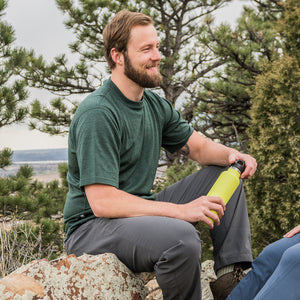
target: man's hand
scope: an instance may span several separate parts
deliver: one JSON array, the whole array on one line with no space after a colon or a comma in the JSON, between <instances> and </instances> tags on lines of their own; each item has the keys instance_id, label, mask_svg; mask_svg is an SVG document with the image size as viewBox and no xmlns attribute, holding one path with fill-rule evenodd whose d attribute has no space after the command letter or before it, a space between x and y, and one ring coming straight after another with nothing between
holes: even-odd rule
<instances>
[{"instance_id":1,"label":"man's hand","mask_svg":"<svg viewBox=\"0 0 300 300\"><path fill-rule=\"evenodd\" d=\"M226 208L225 204L220 197L207 196L203 196L188 203L182 205L181 210L182 208L182 219L189 222L193 223L201 221L207 224L211 230L215 225L220 225L220 220L223 215ZM214 210L218 213L216 214L210 210ZM212 219L214 222L213 224Z\"/></svg>"},{"instance_id":2,"label":"man's hand","mask_svg":"<svg viewBox=\"0 0 300 300\"><path fill-rule=\"evenodd\" d=\"M300 225L297 226L284 235L284 237L286 237L290 238L294 236L296 234L300 232Z\"/></svg>"},{"instance_id":3,"label":"man's hand","mask_svg":"<svg viewBox=\"0 0 300 300\"><path fill-rule=\"evenodd\" d=\"M234 151L230 153L229 158L229 163L231 164L235 162L236 160L240 159L244 161L245 161L245 163L246 167L244 171L241 175L241 179L247 179L251 177L255 172L257 168L257 164L255 158L247 154L240 153L235 151Z\"/></svg>"}]
</instances>

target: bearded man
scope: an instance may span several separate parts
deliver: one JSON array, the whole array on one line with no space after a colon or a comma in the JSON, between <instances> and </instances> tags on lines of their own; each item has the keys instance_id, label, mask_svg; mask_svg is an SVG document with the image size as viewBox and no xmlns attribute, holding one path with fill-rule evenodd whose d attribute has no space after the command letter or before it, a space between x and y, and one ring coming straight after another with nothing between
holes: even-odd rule
<instances>
[{"instance_id":1,"label":"bearded man","mask_svg":"<svg viewBox=\"0 0 300 300\"><path fill-rule=\"evenodd\" d=\"M106 27L103 33L106 59L111 70L111 77L98 89L92 93L79 105L71 124L69 134L68 156L69 166L68 177L69 189L64 210L64 219L66 226L66 247L68 254L72 253L78 256L84 253L90 254L113 253L134 272L154 272L165 299L181 299L192 300L201 299L201 236L194 226L199 221L210 227L214 249L215 269L219 278L214 284L214 294L216 299L224 299L237 283L235 273L238 266L249 266L252 260L250 240L250 230L244 193L241 183L226 208L222 198L205 196L220 173L229 165L238 159L245 160L246 167L241 178L250 178L256 170L256 160L249 155L206 139L192 129L168 101L147 88L153 88L161 85L159 41L152 19L144 14L131 12L124 10L115 15ZM171 153L182 151L189 158L207 167L167 188L158 194L151 192L162 147Z\"/></svg>"}]
</instances>

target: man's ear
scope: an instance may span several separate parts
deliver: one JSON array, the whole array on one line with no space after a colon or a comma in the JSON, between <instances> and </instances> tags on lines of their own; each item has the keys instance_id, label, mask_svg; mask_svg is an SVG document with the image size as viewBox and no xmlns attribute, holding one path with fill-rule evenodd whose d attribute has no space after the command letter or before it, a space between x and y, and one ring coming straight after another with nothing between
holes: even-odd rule
<instances>
[{"instance_id":1,"label":"man's ear","mask_svg":"<svg viewBox=\"0 0 300 300\"><path fill-rule=\"evenodd\" d=\"M117 65L123 65L123 54L116 49L117 48L112 48L111 51L111 55L112 59L115 63Z\"/></svg>"}]
</instances>

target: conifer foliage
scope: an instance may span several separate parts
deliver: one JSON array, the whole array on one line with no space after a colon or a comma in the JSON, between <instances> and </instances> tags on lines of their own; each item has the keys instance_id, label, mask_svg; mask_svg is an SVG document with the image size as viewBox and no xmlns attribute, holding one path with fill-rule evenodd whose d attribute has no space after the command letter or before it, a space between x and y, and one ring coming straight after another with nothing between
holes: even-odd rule
<instances>
[{"instance_id":1,"label":"conifer foliage","mask_svg":"<svg viewBox=\"0 0 300 300\"><path fill-rule=\"evenodd\" d=\"M16 175L0 178L0 246L1 250L0 263L0 275L5 276L21 265L38 258L56 258L63 250L63 227L61 222L54 221L52 217L62 212L67 187L65 181L61 183L57 180L46 184L32 180L33 168L25 165L20 167ZM29 55L25 49L14 47L13 43L15 39L13 27L3 20L8 1L0 0L0 129L6 126L23 121L29 112L25 101L28 97L27 83L19 74L20 67L25 65ZM12 150L8 148L0 149L0 168L3 169L12 164ZM61 177L66 178L66 166L60 166Z\"/></svg>"},{"instance_id":2,"label":"conifer foliage","mask_svg":"<svg viewBox=\"0 0 300 300\"><path fill-rule=\"evenodd\" d=\"M278 52L270 64L264 64L263 71L257 78L251 112L252 122L249 129L250 143L250 151L256 158L258 162L258 170L254 178L250 180L247 187L252 227L253 243L256 254L268 244L280 238L291 229L300 223L300 128L300 51L299 45L300 35L299 31L300 21L299 15L300 11L300 3L296 0L289 0L283 6L283 16L274 24L279 33L279 37L284 45L282 52Z\"/></svg>"},{"instance_id":3,"label":"conifer foliage","mask_svg":"<svg viewBox=\"0 0 300 300\"><path fill-rule=\"evenodd\" d=\"M14 80L15 70L25 59L24 51L23 49L13 48L11 46L14 41L14 31L12 27L4 21L1 18L4 14L4 11L7 5L7 1L3 0L0 0L0 60L1 61L0 68L0 128L22 120L26 115L27 109L23 104L28 95L26 88L25 81L18 79Z\"/></svg>"},{"instance_id":4,"label":"conifer foliage","mask_svg":"<svg viewBox=\"0 0 300 300\"><path fill-rule=\"evenodd\" d=\"M22 64L25 58L24 50L11 47L15 39L14 35L14 31L11 25L4 21L3 18L7 4L7 0L0 0L0 128L4 126L19 122L24 119L27 113L27 109L23 102L27 99L28 94L24 80L16 79L14 78L15 74L15 69ZM0 152L0 167L2 168L10 163L10 158L11 154L9 149L2 149Z\"/></svg>"}]
</instances>

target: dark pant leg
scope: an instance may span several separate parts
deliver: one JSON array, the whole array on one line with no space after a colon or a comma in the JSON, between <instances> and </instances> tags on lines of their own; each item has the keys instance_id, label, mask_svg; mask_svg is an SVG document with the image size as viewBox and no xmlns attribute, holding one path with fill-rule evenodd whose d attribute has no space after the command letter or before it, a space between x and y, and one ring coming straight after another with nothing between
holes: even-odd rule
<instances>
[{"instance_id":1,"label":"dark pant leg","mask_svg":"<svg viewBox=\"0 0 300 300\"><path fill-rule=\"evenodd\" d=\"M165 300L173 299L180 300L201 300L201 243L198 231L190 223L173 218L153 216L145 217L123 218L116 219L98 218L89 221L78 228L69 238L66 242L66 246L68 254L72 253L79 256L85 253L94 255L109 252L116 254L118 258L134 272L141 272L143 271L154 272L157 280L162 290L163 294Z\"/></svg>"},{"instance_id":2,"label":"dark pant leg","mask_svg":"<svg viewBox=\"0 0 300 300\"><path fill-rule=\"evenodd\" d=\"M211 230L211 235L214 249L215 271L227 265L239 262L252 262L250 229L246 201L244 191L241 183L227 204L225 213L221 220L220 225ZM201 170L198 172L189 176L167 188L157 195L156 200L183 204L191 201L197 198L207 194L209 190L222 171L226 170L226 168L211 166Z\"/></svg>"},{"instance_id":3,"label":"dark pant leg","mask_svg":"<svg viewBox=\"0 0 300 300\"><path fill-rule=\"evenodd\" d=\"M127 265L133 272L148 271L154 271L159 284L163 291L164 299L201 300L201 283L200 279L201 269L201 243L198 231L188 222L171 218L151 216L153 217L143 217L115 219L96 218L80 226L69 238L66 243L67 252L78 256L84 253L97 254L108 252L115 253L121 261ZM206 194L220 173L225 168L209 167L187 177L158 194L155 200L177 203L186 203ZM211 231L217 252L224 253L221 246L225 245L224 249L232 249L235 245L234 241L226 239L226 231L215 232ZM235 202L239 201L240 196L233 201L233 208L227 209L226 213L232 209L239 210L235 207L245 207L245 202L238 206ZM221 242L219 248L215 238L218 234ZM248 230L242 228L238 230L243 232ZM235 214L228 214L232 218ZM237 256L235 262L240 261ZM227 264L221 261L220 265ZM221 259L223 254L220 254Z\"/></svg>"}]
</instances>

